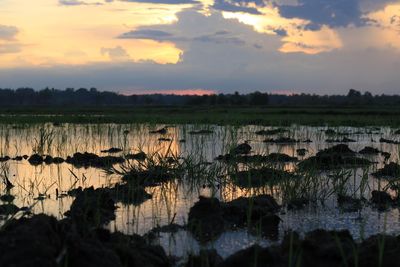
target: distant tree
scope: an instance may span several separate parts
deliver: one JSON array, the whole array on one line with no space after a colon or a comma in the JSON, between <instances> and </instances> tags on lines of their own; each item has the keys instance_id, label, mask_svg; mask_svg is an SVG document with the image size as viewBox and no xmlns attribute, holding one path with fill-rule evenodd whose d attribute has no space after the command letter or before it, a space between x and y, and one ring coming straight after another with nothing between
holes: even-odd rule
<instances>
[{"instance_id":1,"label":"distant tree","mask_svg":"<svg viewBox=\"0 0 400 267\"><path fill-rule=\"evenodd\" d=\"M184 95L186 96L157 94L149 95L124 95L108 91L99 91L95 88L81 88L77 90L73 88L68 88L65 90L59 90L52 88L48 88L38 91L31 88L20 88L15 90L6 88L0 90L0 107L29 106L67 106L76 107L81 106L140 105L236 105L248 104L255 106L265 105L276 106L282 105L297 106L315 105L328 106L363 105L386 106L400 106L400 95L373 95L369 92L361 93L354 89L350 89L347 95L323 95L309 94L287 95L268 94L259 92L244 94L237 92L233 94L204 95L200 96L194 95Z\"/></svg>"},{"instance_id":2,"label":"distant tree","mask_svg":"<svg viewBox=\"0 0 400 267\"><path fill-rule=\"evenodd\" d=\"M219 105L224 105L228 103L228 101L227 97L223 94L219 94L217 97L217 99L216 103Z\"/></svg>"},{"instance_id":3,"label":"distant tree","mask_svg":"<svg viewBox=\"0 0 400 267\"><path fill-rule=\"evenodd\" d=\"M350 89L347 95L347 97L352 98L362 97L361 96L361 92L358 91L354 89Z\"/></svg>"},{"instance_id":4,"label":"distant tree","mask_svg":"<svg viewBox=\"0 0 400 267\"><path fill-rule=\"evenodd\" d=\"M230 97L230 101L232 105L241 105L245 104L246 100L245 101L245 97L240 95L239 92L235 91L235 93Z\"/></svg>"},{"instance_id":5,"label":"distant tree","mask_svg":"<svg viewBox=\"0 0 400 267\"><path fill-rule=\"evenodd\" d=\"M267 93L262 93L258 91L255 92L250 94L249 97L249 104L252 105L267 105L269 101L269 97Z\"/></svg>"},{"instance_id":6,"label":"distant tree","mask_svg":"<svg viewBox=\"0 0 400 267\"><path fill-rule=\"evenodd\" d=\"M146 95L144 95L143 98L144 103L148 105L152 104L154 102L152 98L150 96Z\"/></svg>"}]
</instances>

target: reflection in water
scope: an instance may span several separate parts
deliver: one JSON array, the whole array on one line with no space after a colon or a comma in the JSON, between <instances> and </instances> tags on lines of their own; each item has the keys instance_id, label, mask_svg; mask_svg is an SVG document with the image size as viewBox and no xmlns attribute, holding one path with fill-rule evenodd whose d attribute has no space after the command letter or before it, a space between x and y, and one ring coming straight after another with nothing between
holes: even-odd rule
<instances>
[{"instance_id":1,"label":"reflection in water","mask_svg":"<svg viewBox=\"0 0 400 267\"><path fill-rule=\"evenodd\" d=\"M261 142L267 137L255 135L255 132L264 128L257 126L232 127L228 126L201 126L185 125L168 127L168 131L165 135L149 134L150 130L160 129L165 125L154 125L134 124L130 125L96 124L79 125L67 124L57 127L50 124L44 125L19 125L12 127L8 125L0 125L0 155L13 157L37 153L65 158L77 152L88 152L105 155L100 151L114 147L124 150L119 155L139 152L167 154L167 152L204 163L211 162L221 167L224 163L215 163L214 158L227 152L238 143L249 141L253 149L253 153L267 155L274 152L283 153L301 160L313 155L320 150L333 145L325 142L327 138L322 128L298 126L291 127L289 134L281 134L299 140L311 139L313 143L297 143L289 145L268 144ZM273 195L278 201L282 201L282 190L278 186L244 189L236 186L226 177L198 177L188 175L183 179L170 181L158 186L145 189L153 197L138 206L118 204L115 220L107 226L112 230L143 234L155 227L174 222L180 224L186 224L189 209L198 199L199 195L216 197L223 201L230 201L239 197L263 193ZM3 174L16 186L9 192L17 197L13 203L19 207L33 207L33 213L47 213L62 219L73 201L71 197L56 198L56 190L61 193L77 187L106 187L122 179L116 174L111 175L100 169L92 168L76 168L68 163L32 166L26 160L18 161L1 162ZM395 209L380 213L368 206L359 213L343 213L337 208L335 199L331 198L317 208L310 206L302 210L285 210L279 215L283 221L280 226L282 235L285 229L293 229L304 232L317 228L339 229L348 228L357 239L383 231L400 234L399 210ZM348 144L351 149L358 151L368 145L391 154L391 161L399 162L399 145L376 142L382 137L395 139L388 127L372 133L373 129L340 127L334 130L348 133L356 142ZM251 235L244 230L224 233L218 240L207 246L215 246L224 257L259 240L264 245L270 242ZM199 246L187 232L181 231L174 235L161 234L159 242L174 255L184 254L188 251L197 251ZM368 181L369 189L364 193L367 198L372 190L382 188L386 183L370 177ZM348 187L359 188L363 170L355 169ZM370 170L383 167L383 156L368 156L370 160L376 162ZM188 132L202 129L211 129L214 133L192 135ZM294 172L296 167L295 162L281 165L284 170ZM308 152L305 156L298 156L296 150L305 148ZM328 179L326 173L319 173L322 179ZM159 141L160 136L172 141ZM2 183L1 192L5 190ZM210 176L216 174L210 171Z\"/></svg>"}]
</instances>

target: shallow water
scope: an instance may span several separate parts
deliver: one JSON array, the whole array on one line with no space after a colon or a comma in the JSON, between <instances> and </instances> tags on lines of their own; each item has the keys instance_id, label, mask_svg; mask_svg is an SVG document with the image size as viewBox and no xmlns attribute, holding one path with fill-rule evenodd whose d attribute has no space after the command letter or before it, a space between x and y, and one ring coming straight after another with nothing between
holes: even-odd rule
<instances>
[{"instance_id":1,"label":"shallow water","mask_svg":"<svg viewBox=\"0 0 400 267\"><path fill-rule=\"evenodd\" d=\"M161 136L171 138L172 142L159 142L160 134L149 134L149 131L164 127L164 125L136 125L90 124L86 125L64 124L60 126L47 125L0 125L0 155L12 157L37 153L65 158L77 152L91 152L100 155L108 155L99 151L113 147L123 148L123 152L114 155L122 155L142 151L149 153L172 154L191 158L197 162L210 162L217 167L225 164L214 161L214 158L229 151L235 145L248 140L253 149L253 153L266 155L273 152L285 153L291 156L297 156L296 149L305 148L310 152L303 159L313 155L320 150L337 144L326 142L325 127L291 126L288 133L275 135L270 137L287 136L301 140L311 139L313 143L299 143L288 145L267 144L262 142L266 137L254 135L257 130L268 129L268 127L248 126L243 127L187 125L172 126L168 128L168 134ZM280 187L268 187L253 189L242 189L232 184L227 176L197 178L186 175L183 179L171 181L156 187L145 188L153 197L138 206L117 203L116 220L110 223L107 228L128 233L144 234L157 226L165 225L172 221L185 225L190 208L198 199L199 195L216 197L223 201L230 201L239 197L263 193L272 194L280 203L282 196ZM61 193L77 187L105 187L117 182L122 178L118 175L110 175L98 168L76 168L67 163L35 166L31 165L25 160L19 162L12 160L1 163L0 173L7 176L15 186L10 193L17 197L13 203L19 207L31 206L33 213L52 214L61 220L73 201L72 197L56 198L56 189ZM298 210L282 209L279 215L282 220L279 233L281 238L286 230L293 229L302 233L318 228L331 229L348 229L357 240L382 232L400 234L400 214L398 209L391 209L382 213L367 205L361 212L346 213L339 210L334 199L330 197L324 203ZM391 154L390 161L399 162L399 145L379 143L379 138L398 140L400 136L395 136L390 128L379 129L339 127L335 131L348 133L348 137L358 141L347 145L356 152L368 145ZM244 229L225 233L216 240L205 245L216 249L221 256L225 257L256 242L266 245L276 242L252 235ZM190 252L197 252L200 246L188 232L180 231L174 234L162 233L158 241L170 255L183 256ZM368 199L371 191L385 186L386 182L369 176L368 181L369 188L363 194ZM348 190L358 186L363 170L353 168ZM383 158L379 156L367 157L375 162L368 170L368 173L383 166ZM211 129L214 133L207 135L192 135L188 132L201 129ZM282 168L291 171L295 170L295 164L283 164ZM35 199L41 194L49 195L44 201ZM320 172L321 179L328 179L325 172ZM4 192L3 183L0 189ZM187 142L180 142L183 138Z\"/></svg>"}]
</instances>

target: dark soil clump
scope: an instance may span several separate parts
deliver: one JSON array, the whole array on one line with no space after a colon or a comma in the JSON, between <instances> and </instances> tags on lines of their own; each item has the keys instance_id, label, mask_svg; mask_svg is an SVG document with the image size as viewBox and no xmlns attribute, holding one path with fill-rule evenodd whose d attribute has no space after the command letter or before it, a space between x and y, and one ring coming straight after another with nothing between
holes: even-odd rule
<instances>
[{"instance_id":1,"label":"dark soil clump","mask_svg":"<svg viewBox=\"0 0 400 267\"><path fill-rule=\"evenodd\" d=\"M144 161L145 160L147 156L146 153L142 152L137 152L139 153L131 154L127 154L125 157L125 159L136 160L140 161Z\"/></svg>"},{"instance_id":2,"label":"dark soil clump","mask_svg":"<svg viewBox=\"0 0 400 267\"><path fill-rule=\"evenodd\" d=\"M192 232L196 239L202 242L210 241L215 239L226 230L247 227L252 231L256 233L261 232L262 235L271 238L276 238L278 234L278 226L281 219L275 213L281 208L272 197L268 195L260 195L255 197L249 198L241 197L228 203L221 203L217 198L208 198L200 197L198 202L191 208L189 214L188 229Z\"/></svg>"},{"instance_id":3,"label":"dark soil clump","mask_svg":"<svg viewBox=\"0 0 400 267\"><path fill-rule=\"evenodd\" d=\"M267 167L264 167L259 169L251 169L247 171L240 171L231 175L231 178L234 183L240 187L244 188L259 187L269 184L273 184L284 179L295 179L299 177L289 172L280 170Z\"/></svg>"},{"instance_id":4,"label":"dark soil clump","mask_svg":"<svg viewBox=\"0 0 400 267\"><path fill-rule=\"evenodd\" d=\"M288 144L299 143L301 142L297 140L292 138L286 137L280 137L276 139L267 139L263 141L264 143L281 144Z\"/></svg>"},{"instance_id":5,"label":"dark soil clump","mask_svg":"<svg viewBox=\"0 0 400 267\"><path fill-rule=\"evenodd\" d=\"M41 165L44 161L43 156L41 156L38 154L34 154L29 157L28 162L32 165Z\"/></svg>"},{"instance_id":6,"label":"dark soil clump","mask_svg":"<svg viewBox=\"0 0 400 267\"><path fill-rule=\"evenodd\" d=\"M20 209L15 205L10 203L6 204L1 204L0 207L0 215L13 215L17 213Z\"/></svg>"},{"instance_id":7,"label":"dark soil clump","mask_svg":"<svg viewBox=\"0 0 400 267\"><path fill-rule=\"evenodd\" d=\"M380 169L373 173L371 174L377 178L399 178L400 176L400 165L393 162L390 163L385 165L384 168Z\"/></svg>"},{"instance_id":8,"label":"dark soil clump","mask_svg":"<svg viewBox=\"0 0 400 267\"><path fill-rule=\"evenodd\" d=\"M2 253L0 253L0 266L41 266L48 267L65 266L112 267L133 266L158 267L170 266L170 263L165 253L161 247L149 245L142 237L136 235L128 236L117 232L112 234L107 230L95 228L90 228L84 232L80 232L76 230L77 223L71 219L67 219L59 222L53 217L45 215L36 215L31 218L22 218L18 220L13 220L8 223L0 233L0 245Z\"/></svg>"},{"instance_id":9,"label":"dark soil clump","mask_svg":"<svg viewBox=\"0 0 400 267\"><path fill-rule=\"evenodd\" d=\"M319 169L326 170L345 167L356 167L367 166L371 164L369 160L362 158L357 157L355 152L350 149L346 144L340 144L335 146L321 151L316 154L316 156L311 157L299 163L298 166L301 169Z\"/></svg>"},{"instance_id":10,"label":"dark soil clump","mask_svg":"<svg viewBox=\"0 0 400 267\"><path fill-rule=\"evenodd\" d=\"M372 155L378 154L381 152L378 149L371 147L368 146L364 148L357 153L361 154Z\"/></svg>"},{"instance_id":11,"label":"dark soil clump","mask_svg":"<svg viewBox=\"0 0 400 267\"><path fill-rule=\"evenodd\" d=\"M148 169L142 170L132 169L122 177L122 180L134 185L139 185L144 187L149 186L156 186L160 184L171 180L177 178L178 172L176 169L166 167L162 166L154 166Z\"/></svg>"},{"instance_id":12,"label":"dark soil clump","mask_svg":"<svg viewBox=\"0 0 400 267\"><path fill-rule=\"evenodd\" d=\"M231 150L230 153L234 155L248 154L250 153L252 148L249 144L245 143L241 143L243 144L240 144Z\"/></svg>"},{"instance_id":13,"label":"dark soil clump","mask_svg":"<svg viewBox=\"0 0 400 267\"><path fill-rule=\"evenodd\" d=\"M212 249L213 250L200 250L200 254L198 255L189 255L188 259L185 265L185 267L216 267L220 265L223 261L223 258L218 254L216 250Z\"/></svg>"},{"instance_id":14,"label":"dark soil clump","mask_svg":"<svg viewBox=\"0 0 400 267\"><path fill-rule=\"evenodd\" d=\"M79 226L93 226L97 227L106 223L116 218L114 212L116 209L115 203L111 196L109 192L103 189L95 189L92 187L80 191L76 191L76 197L71 206L70 210L65 214L73 220L77 222Z\"/></svg>"},{"instance_id":15,"label":"dark soil clump","mask_svg":"<svg viewBox=\"0 0 400 267\"><path fill-rule=\"evenodd\" d=\"M120 148L117 148L113 147L111 148L110 148L106 150L101 150L102 153L118 153L124 151Z\"/></svg>"},{"instance_id":16,"label":"dark soil clump","mask_svg":"<svg viewBox=\"0 0 400 267\"><path fill-rule=\"evenodd\" d=\"M212 130L208 130L204 129L202 130L194 131L190 131L189 134L192 135L209 135L214 133Z\"/></svg>"},{"instance_id":17,"label":"dark soil clump","mask_svg":"<svg viewBox=\"0 0 400 267\"><path fill-rule=\"evenodd\" d=\"M276 128L278 129L262 130L255 132L256 135L262 135L266 136L279 134L288 132L288 130L283 128Z\"/></svg>"},{"instance_id":18,"label":"dark soil clump","mask_svg":"<svg viewBox=\"0 0 400 267\"><path fill-rule=\"evenodd\" d=\"M380 138L380 140L378 140L382 143L395 144L400 144L400 141L386 139L384 138Z\"/></svg>"},{"instance_id":19,"label":"dark soil clump","mask_svg":"<svg viewBox=\"0 0 400 267\"><path fill-rule=\"evenodd\" d=\"M75 166L76 167L87 167L106 168L118 163L122 163L126 160L122 157L108 156L102 157L95 154L86 152L84 153L78 153L80 152L76 153L71 157L69 155L66 160L66 162Z\"/></svg>"}]
</instances>

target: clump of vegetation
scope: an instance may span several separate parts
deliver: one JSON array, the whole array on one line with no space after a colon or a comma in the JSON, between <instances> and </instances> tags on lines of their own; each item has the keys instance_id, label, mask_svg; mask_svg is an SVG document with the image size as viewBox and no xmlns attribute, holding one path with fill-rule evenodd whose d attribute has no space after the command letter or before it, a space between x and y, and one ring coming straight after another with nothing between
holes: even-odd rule
<instances>
[{"instance_id":1,"label":"clump of vegetation","mask_svg":"<svg viewBox=\"0 0 400 267\"><path fill-rule=\"evenodd\" d=\"M380 138L379 141L379 142L383 143L392 144L400 144L400 141L392 140L384 138Z\"/></svg>"},{"instance_id":2,"label":"clump of vegetation","mask_svg":"<svg viewBox=\"0 0 400 267\"><path fill-rule=\"evenodd\" d=\"M341 139L327 139L326 142L329 143L352 143L356 142L356 140L345 137Z\"/></svg>"},{"instance_id":3,"label":"clump of vegetation","mask_svg":"<svg viewBox=\"0 0 400 267\"><path fill-rule=\"evenodd\" d=\"M113 167L106 169L107 172L117 174L122 176L122 180L130 184L144 187L149 186L156 186L162 183L181 177L184 171L183 164L179 157L169 152L165 154L155 153L151 155L146 155L145 159L140 159L135 162L127 162L117 168Z\"/></svg>"},{"instance_id":4,"label":"clump of vegetation","mask_svg":"<svg viewBox=\"0 0 400 267\"><path fill-rule=\"evenodd\" d=\"M215 133L211 130L203 129L204 130L190 131L189 134L192 135L209 135Z\"/></svg>"},{"instance_id":5,"label":"clump of vegetation","mask_svg":"<svg viewBox=\"0 0 400 267\"><path fill-rule=\"evenodd\" d=\"M274 163L283 163L294 162L298 161L298 157L292 157L286 154L280 153L272 153L268 155L241 155L229 154L221 155L216 158L216 160L223 161L231 164L244 163L253 164Z\"/></svg>"},{"instance_id":6,"label":"clump of vegetation","mask_svg":"<svg viewBox=\"0 0 400 267\"><path fill-rule=\"evenodd\" d=\"M279 137L275 139L271 138L266 139L262 142L266 143L283 144L287 144L300 143L301 141L288 137Z\"/></svg>"},{"instance_id":7,"label":"clump of vegetation","mask_svg":"<svg viewBox=\"0 0 400 267\"><path fill-rule=\"evenodd\" d=\"M248 188L266 186L264 185L273 184L283 181L285 179L296 179L300 178L296 175L285 171L272 168L268 167L263 167L256 169L250 169L246 171L241 171L231 174L230 176L234 184L235 184L242 188Z\"/></svg>"},{"instance_id":8,"label":"clump of vegetation","mask_svg":"<svg viewBox=\"0 0 400 267\"><path fill-rule=\"evenodd\" d=\"M343 144L340 144L324 150L319 152L314 156L302 161L297 165L301 169L319 169L326 170L338 168L358 167L367 166L372 163L368 160L363 158L357 157L355 152L351 150L348 146Z\"/></svg>"},{"instance_id":9,"label":"clump of vegetation","mask_svg":"<svg viewBox=\"0 0 400 267\"><path fill-rule=\"evenodd\" d=\"M264 136L281 134L284 133L288 132L288 130L283 128L275 128L277 129L261 130L254 133L257 135L264 135Z\"/></svg>"}]
</instances>

